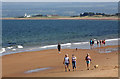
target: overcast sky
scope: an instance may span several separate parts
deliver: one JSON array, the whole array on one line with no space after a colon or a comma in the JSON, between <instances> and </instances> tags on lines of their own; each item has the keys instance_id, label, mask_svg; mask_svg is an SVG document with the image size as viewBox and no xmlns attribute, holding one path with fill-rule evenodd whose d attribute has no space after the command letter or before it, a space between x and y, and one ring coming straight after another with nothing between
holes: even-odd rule
<instances>
[{"instance_id":1,"label":"overcast sky","mask_svg":"<svg viewBox=\"0 0 120 79\"><path fill-rule=\"evenodd\" d=\"M120 1L120 0L0 0L0 1L5 2L116 2Z\"/></svg>"}]
</instances>

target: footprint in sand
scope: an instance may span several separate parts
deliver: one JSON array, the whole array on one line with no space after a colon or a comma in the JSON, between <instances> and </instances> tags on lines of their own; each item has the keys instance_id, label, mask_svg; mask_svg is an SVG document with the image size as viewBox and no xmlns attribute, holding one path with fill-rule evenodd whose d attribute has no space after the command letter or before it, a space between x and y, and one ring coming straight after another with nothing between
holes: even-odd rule
<instances>
[{"instance_id":1,"label":"footprint in sand","mask_svg":"<svg viewBox=\"0 0 120 79\"><path fill-rule=\"evenodd\" d=\"M114 69L120 68L119 67L119 66L115 66Z\"/></svg>"},{"instance_id":2,"label":"footprint in sand","mask_svg":"<svg viewBox=\"0 0 120 79\"><path fill-rule=\"evenodd\" d=\"M95 68L91 69L91 70L95 70L93 69Z\"/></svg>"},{"instance_id":3,"label":"footprint in sand","mask_svg":"<svg viewBox=\"0 0 120 79\"><path fill-rule=\"evenodd\" d=\"M111 58L107 58L105 59L109 59Z\"/></svg>"},{"instance_id":4,"label":"footprint in sand","mask_svg":"<svg viewBox=\"0 0 120 79\"><path fill-rule=\"evenodd\" d=\"M104 69L99 69L102 70L106 70Z\"/></svg>"}]
</instances>

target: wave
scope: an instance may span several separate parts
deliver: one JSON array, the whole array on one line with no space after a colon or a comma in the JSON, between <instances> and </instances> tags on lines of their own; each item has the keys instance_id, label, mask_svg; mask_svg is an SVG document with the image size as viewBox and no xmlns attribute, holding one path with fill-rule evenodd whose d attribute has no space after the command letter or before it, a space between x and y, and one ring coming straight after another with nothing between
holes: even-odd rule
<instances>
[{"instance_id":1,"label":"wave","mask_svg":"<svg viewBox=\"0 0 120 79\"><path fill-rule=\"evenodd\" d=\"M49 45L45 46L39 47L45 49L46 48L50 48L57 47L57 45ZM71 43L67 43L65 44L61 44L61 46L69 46L73 44Z\"/></svg>"},{"instance_id":2,"label":"wave","mask_svg":"<svg viewBox=\"0 0 120 79\"><path fill-rule=\"evenodd\" d=\"M10 47L2 48L0 51L0 56L11 54L23 52L36 51L44 50L49 49L56 49L57 48L57 44L55 45L48 45L39 47L25 48L26 47L22 48L24 46L20 46L20 49L18 44L17 47L18 45L18 48ZM87 41L88 42L83 42L69 43L61 44L62 49L67 49L65 48L74 49L76 48L81 49L90 49L89 42ZM120 40L120 38L115 38L113 39L106 39L106 45L118 45L118 40ZM96 41L95 39L95 43L96 45Z\"/></svg>"},{"instance_id":3,"label":"wave","mask_svg":"<svg viewBox=\"0 0 120 79\"><path fill-rule=\"evenodd\" d=\"M45 48L43 49L47 48L56 47L58 45L46 45L48 46L43 46L39 48Z\"/></svg>"},{"instance_id":4,"label":"wave","mask_svg":"<svg viewBox=\"0 0 120 79\"><path fill-rule=\"evenodd\" d=\"M120 38L116 38L112 39L106 39L106 41L116 41L120 40Z\"/></svg>"},{"instance_id":5,"label":"wave","mask_svg":"<svg viewBox=\"0 0 120 79\"><path fill-rule=\"evenodd\" d=\"M71 43L76 45L81 44L86 44L90 42L80 42L76 43Z\"/></svg>"}]
</instances>

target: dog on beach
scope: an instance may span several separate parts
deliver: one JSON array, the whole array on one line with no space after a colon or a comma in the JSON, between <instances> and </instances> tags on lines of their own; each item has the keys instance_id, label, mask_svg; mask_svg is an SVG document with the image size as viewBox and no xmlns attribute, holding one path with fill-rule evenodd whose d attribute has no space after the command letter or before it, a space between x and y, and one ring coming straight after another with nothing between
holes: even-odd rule
<instances>
[{"instance_id":1,"label":"dog on beach","mask_svg":"<svg viewBox=\"0 0 120 79\"><path fill-rule=\"evenodd\" d=\"M94 68L98 68L98 65L95 65Z\"/></svg>"}]
</instances>

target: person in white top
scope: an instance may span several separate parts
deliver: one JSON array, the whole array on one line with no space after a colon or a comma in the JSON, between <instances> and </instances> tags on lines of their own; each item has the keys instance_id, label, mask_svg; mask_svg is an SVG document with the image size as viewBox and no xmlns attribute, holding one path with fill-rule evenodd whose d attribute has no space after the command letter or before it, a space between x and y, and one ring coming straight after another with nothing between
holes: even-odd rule
<instances>
[{"instance_id":1,"label":"person in white top","mask_svg":"<svg viewBox=\"0 0 120 79\"><path fill-rule=\"evenodd\" d=\"M77 59L73 53L72 58L72 64L73 70L74 72L74 67L76 71L76 61Z\"/></svg>"},{"instance_id":2,"label":"person in white top","mask_svg":"<svg viewBox=\"0 0 120 79\"><path fill-rule=\"evenodd\" d=\"M69 63L70 65L70 61L67 53L64 58L63 64L65 65L65 72L67 72L67 68L70 72Z\"/></svg>"}]
</instances>

